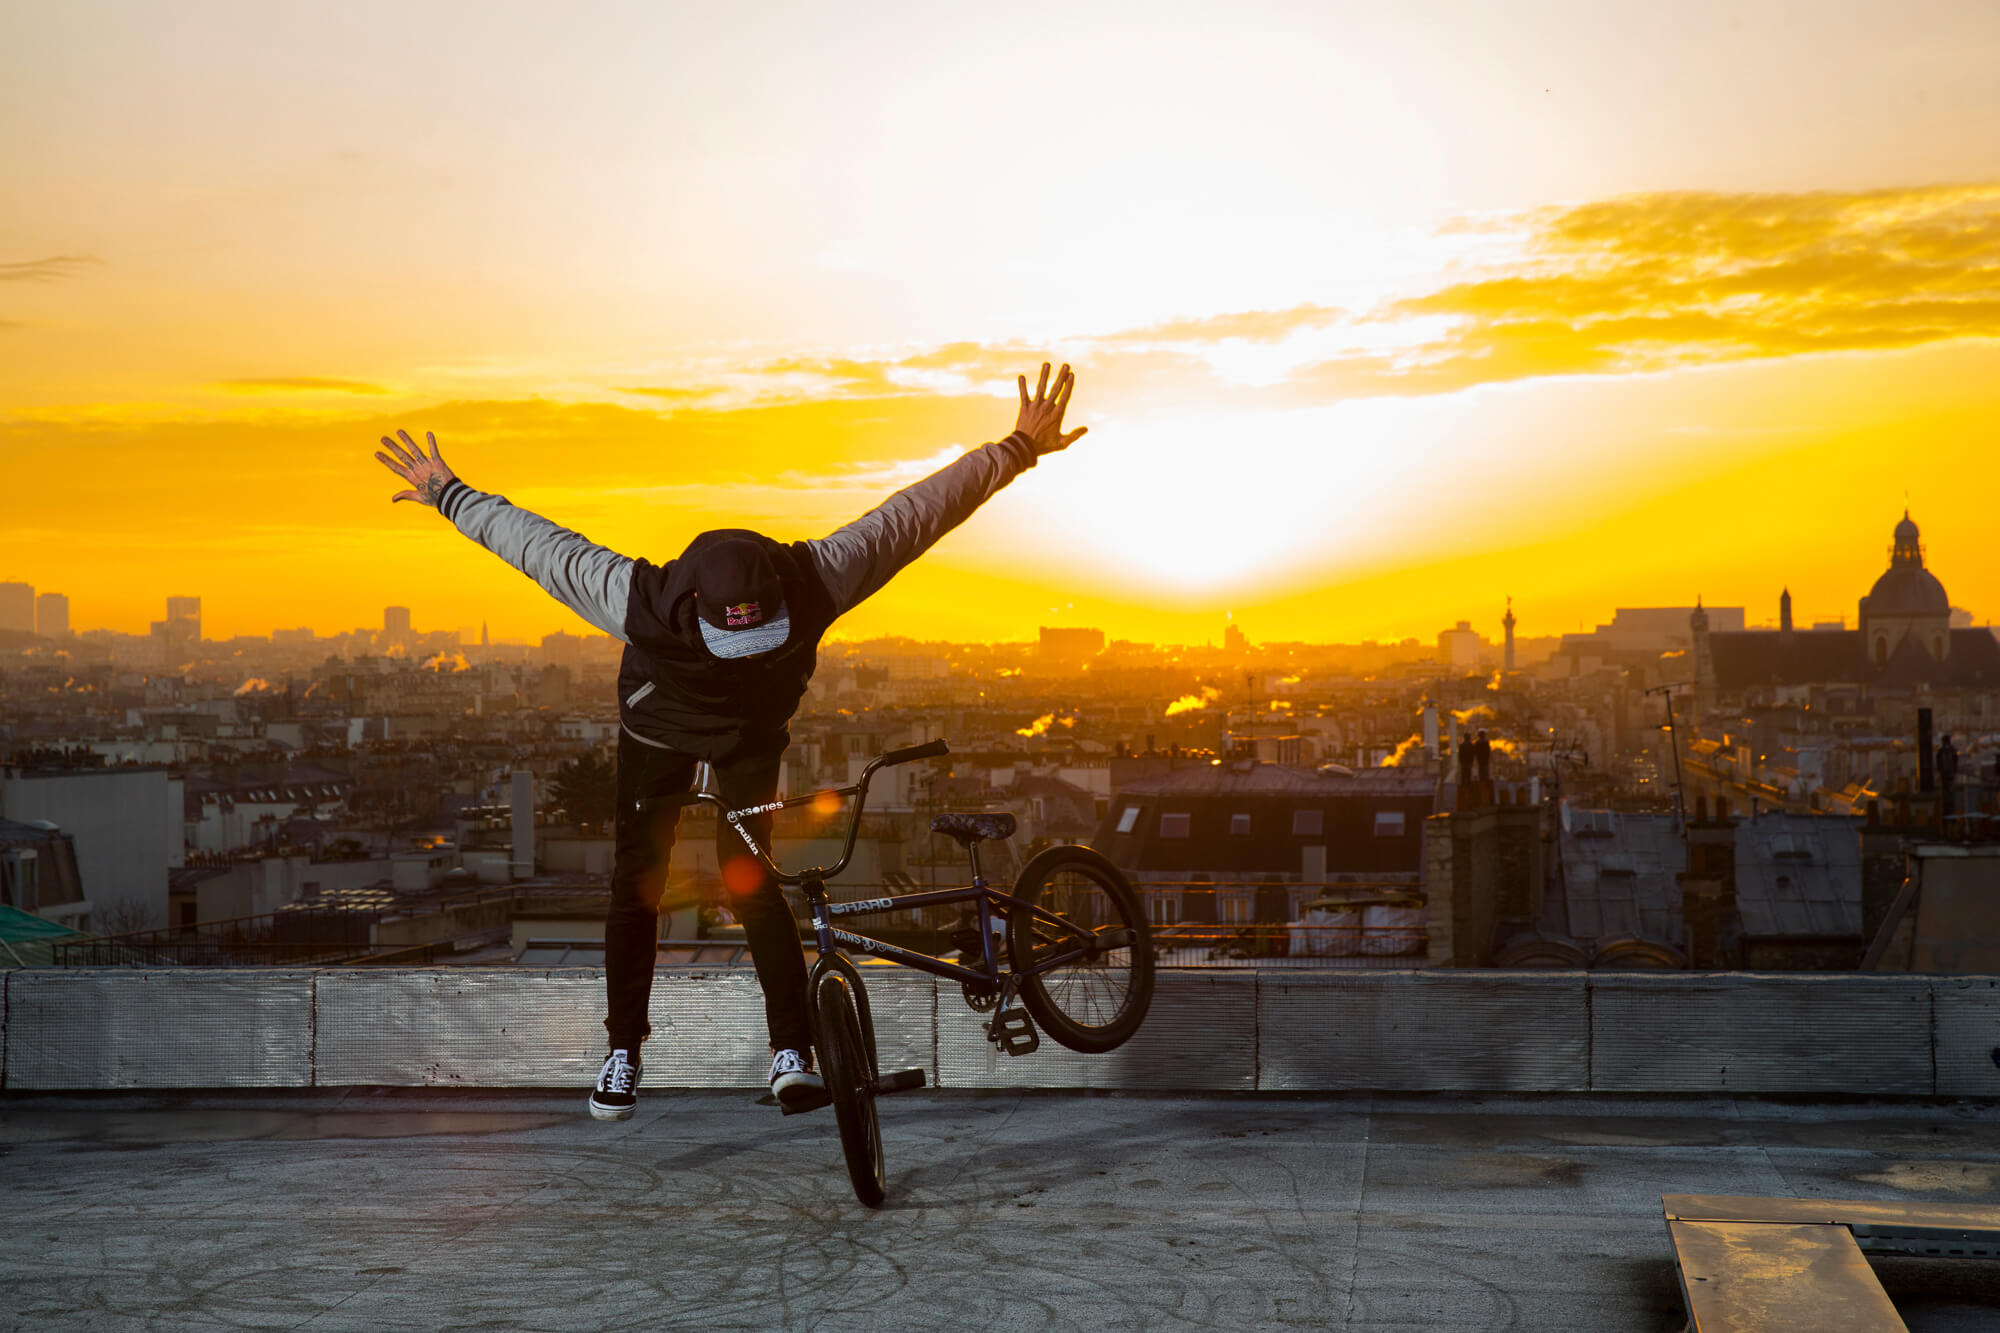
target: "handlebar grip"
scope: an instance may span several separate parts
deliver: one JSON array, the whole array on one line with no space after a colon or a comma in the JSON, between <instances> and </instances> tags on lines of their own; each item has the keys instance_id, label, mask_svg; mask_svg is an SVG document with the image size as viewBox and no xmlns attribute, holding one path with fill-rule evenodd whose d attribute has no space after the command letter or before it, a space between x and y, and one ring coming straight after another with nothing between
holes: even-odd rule
<instances>
[{"instance_id":1,"label":"handlebar grip","mask_svg":"<svg viewBox=\"0 0 2000 1333\"><path fill-rule=\"evenodd\" d=\"M942 756L949 752L947 742L941 738L922 744L889 751L884 754L881 761L884 766L890 766L920 759Z\"/></svg>"}]
</instances>

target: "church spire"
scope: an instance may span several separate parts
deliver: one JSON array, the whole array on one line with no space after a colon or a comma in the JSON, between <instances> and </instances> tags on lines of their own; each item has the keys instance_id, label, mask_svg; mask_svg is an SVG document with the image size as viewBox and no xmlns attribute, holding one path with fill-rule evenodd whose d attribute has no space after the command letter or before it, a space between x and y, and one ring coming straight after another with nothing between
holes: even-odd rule
<instances>
[{"instance_id":1,"label":"church spire","mask_svg":"<svg viewBox=\"0 0 2000 1333\"><path fill-rule=\"evenodd\" d=\"M1892 568L1923 567L1923 552L1918 525L1912 520L1907 507L1903 517L1894 529L1890 556Z\"/></svg>"}]
</instances>

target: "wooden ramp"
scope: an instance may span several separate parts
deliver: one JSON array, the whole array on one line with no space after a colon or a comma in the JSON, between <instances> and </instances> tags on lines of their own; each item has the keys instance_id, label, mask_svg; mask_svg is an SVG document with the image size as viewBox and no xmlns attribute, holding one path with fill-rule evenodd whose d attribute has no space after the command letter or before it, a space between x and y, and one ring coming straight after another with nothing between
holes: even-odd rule
<instances>
[{"instance_id":1,"label":"wooden ramp","mask_svg":"<svg viewBox=\"0 0 2000 1333\"><path fill-rule=\"evenodd\" d=\"M1907 1329L1866 1261L1866 1252L1972 1259L2000 1259L2000 1208L1988 1206L1715 1196L1664 1195L1663 1209L1676 1256L1691 1329L1698 1333L1885 1333Z\"/></svg>"}]
</instances>

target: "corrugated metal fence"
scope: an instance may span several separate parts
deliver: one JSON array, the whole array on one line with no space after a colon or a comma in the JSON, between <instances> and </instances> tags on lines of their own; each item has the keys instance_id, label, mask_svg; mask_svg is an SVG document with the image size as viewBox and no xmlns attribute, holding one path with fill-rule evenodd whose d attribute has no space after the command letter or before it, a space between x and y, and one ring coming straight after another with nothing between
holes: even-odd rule
<instances>
[{"instance_id":1,"label":"corrugated metal fence","mask_svg":"<svg viewBox=\"0 0 2000 1333\"><path fill-rule=\"evenodd\" d=\"M2000 1096L2000 978L1860 974L1734 974L1439 971L1165 970L1153 1006L1141 1034L1110 1055L1079 1056L1046 1040L1035 1055L1009 1059L988 1045L955 986L897 968L867 969L884 1068L923 1065L938 1086L1293 1091L1361 1089L1520 1092L1591 1091ZM127 969L12 969L0 977L0 1085L10 1089L342 1086L588 1087L603 1049L600 969ZM761 991L749 970L662 969L654 986L648 1087L754 1087L763 1080L767 1059Z\"/></svg>"}]
</instances>

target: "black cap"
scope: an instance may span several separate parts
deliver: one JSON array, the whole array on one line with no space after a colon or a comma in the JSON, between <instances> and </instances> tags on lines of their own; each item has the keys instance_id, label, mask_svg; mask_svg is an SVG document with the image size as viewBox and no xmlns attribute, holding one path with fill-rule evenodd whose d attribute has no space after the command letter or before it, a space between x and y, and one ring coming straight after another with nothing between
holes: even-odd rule
<instances>
[{"instance_id":1,"label":"black cap","mask_svg":"<svg viewBox=\"0 0 2000 1333\"><path fill-rule=\"evenodd\" d=\"M700 549L690 553L695 562L694 582L698 615L711 627L721 630L751 629L779 616L783 608L783 588L765 545L748 534L704 534L715 539L699 543Z\"/></svg>"},{"instance_id":2,"label":"black cap","mask_svg":"<svg viewBox=\"0 0 2000 1333\"><path fill-rule=\"evenodd\" d=\"M705 643L721 657L755 656L775 649L788 640L789 630L783 588L765 539L744 530L721 530L702 534L690 546L684 558L693 561L696 609Z\"/></svg>"}]
</instances>

